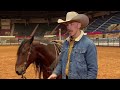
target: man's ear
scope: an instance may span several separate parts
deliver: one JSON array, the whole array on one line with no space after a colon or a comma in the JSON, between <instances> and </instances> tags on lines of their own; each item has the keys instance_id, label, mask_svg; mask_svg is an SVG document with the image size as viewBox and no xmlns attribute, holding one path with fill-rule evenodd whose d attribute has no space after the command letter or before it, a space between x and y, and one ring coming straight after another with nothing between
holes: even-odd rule
<instances>
[{"instance_id":1,"label":"man's ear","mask_svg":"<svg viewBox=\"0 0 120 90\"><path fill-rule=\"evenodd\" d=\"M80 30L81 27L81 23L77 23L79 24L77 25Z\"/></svg>"}]
</instances>

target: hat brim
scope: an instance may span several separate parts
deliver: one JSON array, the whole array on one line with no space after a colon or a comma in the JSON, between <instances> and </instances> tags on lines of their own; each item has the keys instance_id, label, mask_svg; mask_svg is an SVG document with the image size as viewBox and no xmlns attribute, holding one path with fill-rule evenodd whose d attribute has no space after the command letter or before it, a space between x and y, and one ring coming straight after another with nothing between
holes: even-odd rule
<instances>
[{"instance_id":1,"label":"hat brim","mask_svg":"<svg viewBox=\"0 0 120 90\"><path fill-rule=\"evenodd\" d=\"M82 14L79 14L70 20L66 20L58 19L58 21L56 22L60 23L64 23L72 21L76 21L81 23L82 25L82 27L86 27L87 26L89 22L89 18L86 16Z\"/></svg>"},{"instance_id":2,"label":"hat brim","mask_svg":"<svg viewBox=\"0 0 120 90\"><path fill-rule=\"evenodd\" d=\"M63 23L71 21L72 20L63 21L65 20L59 19L58 18L58 23Z\"/></svg>"},{"instance_id":3,"label":"hat brim","mask_svg":"<svg viewBox=\"0 0 120 90\"><path fill-rule=\"evenodd\" d=\"M60 19L58 19L58 23L63 23L71 21L76 21L80 22L80 16L82 15L79 14L73 18L69 19L71 20L65 20L67 21Z\"/></svg>"}]
</instances>

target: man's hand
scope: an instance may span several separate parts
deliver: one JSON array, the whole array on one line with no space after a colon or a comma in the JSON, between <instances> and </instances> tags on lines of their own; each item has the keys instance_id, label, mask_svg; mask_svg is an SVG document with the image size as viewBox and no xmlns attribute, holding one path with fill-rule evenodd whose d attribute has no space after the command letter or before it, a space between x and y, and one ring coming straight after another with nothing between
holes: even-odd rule
<instances>
[{"instance_id":1,"label":"man's hand","mask_svg":"<svg viewBox=\"0 0 120 90\"><path fill-rule=\"evenodd\" d=\"M56 79L57 77L57 75L56 74L52 74L47 78L50 79Z\"/></svg>"}]
</instances>

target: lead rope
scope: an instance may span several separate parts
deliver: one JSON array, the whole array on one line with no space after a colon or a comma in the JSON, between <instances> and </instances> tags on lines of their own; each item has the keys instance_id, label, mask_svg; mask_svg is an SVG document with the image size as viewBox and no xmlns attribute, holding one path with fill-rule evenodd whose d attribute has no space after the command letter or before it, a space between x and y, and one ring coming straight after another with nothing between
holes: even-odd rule
<instances>
[{"instance_id":1,"label":"lead rope","mask_svg":"<svg viewBox=\"0 0 120 90\"><path fill-rule=\"evenodd\" d=\"M24 75L23 73L21 78L23 79L27 79Z\"/></svg>"},{"instance_id":2,"label":"lead rope","mask_svg":"<svg viewBox=\"0 0 120 90\"><path fill-rule=\"evenodd\" d=\"M58 51L56 45L54 44L56 55L56 57L52 64L50 66L50 70L51 70L55 69L53 68L56 67L58 60L57 61L58 57Z\"/></svg>"},{"instance_id":3,"label":"lead rope","mask_svg":"<svg viewBox=\"0 0 120 90\"><path fill-rule=\"evenodd\" d=\"M58 55L57 56L58 51L55 43L54 45L56 54L55 65L56 67L57 63Z\"/></svg>"}]
</instances>

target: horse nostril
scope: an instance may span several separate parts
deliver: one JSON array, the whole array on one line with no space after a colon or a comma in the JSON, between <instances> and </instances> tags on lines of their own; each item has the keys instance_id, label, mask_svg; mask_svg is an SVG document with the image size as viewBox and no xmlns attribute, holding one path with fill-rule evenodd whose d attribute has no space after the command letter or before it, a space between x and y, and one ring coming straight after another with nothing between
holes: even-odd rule
<instances>
[{"instance_id":1,"label":"horse nostril","mask_svg":"<svg viewBox=\"0 0 120 90\"><path fill-rule=\"evenodd\" d=\"M19 75L21 74L17 71L15 72Z\"/></svg>"},{"instance_id":2,"label":"horse nostril","mask_svg":"<svg viewBox=\"0 0 120 90\"><path fill-rule=\"evenodd\" d=\"M15 72L18 74L18 71Z\"/></svg>"}]
</instances>

